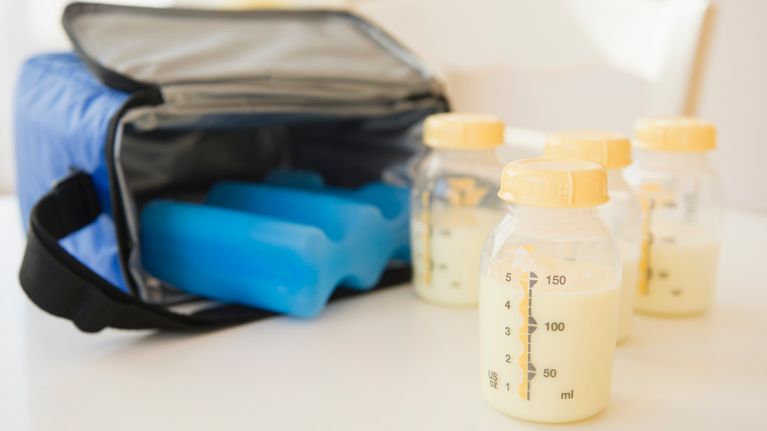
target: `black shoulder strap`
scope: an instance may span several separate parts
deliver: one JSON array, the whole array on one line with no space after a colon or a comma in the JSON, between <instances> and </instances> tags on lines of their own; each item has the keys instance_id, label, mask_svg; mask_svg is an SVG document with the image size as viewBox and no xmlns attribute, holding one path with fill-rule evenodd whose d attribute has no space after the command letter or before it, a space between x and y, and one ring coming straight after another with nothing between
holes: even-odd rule
<instances>
[{"instance_id":1,"label":"black shoulder strap","mask_svg":"<svg viewBox=\"0 0 767 431\"><path fill-rule=\"evenodd\" d=\"M31 213L26 249L19 275L21 284L28 297L38 306L51 314L71 320L83 332L97 332L107 327L126 329L153 329L196 330L216 328L272 316L271 312L241 306L227 305L205 310L189 315L175 313L163 307L145 303L114 286L84 265L61 246L59 240L95 221L102 211L90 176L82 172L75 172L60 182L36 204ZM381 285L392 285L406 281L409 276L409 270L388 272ZM335 297L351 296L348 292L340 291Z\"/></svg>"}]
</instances>

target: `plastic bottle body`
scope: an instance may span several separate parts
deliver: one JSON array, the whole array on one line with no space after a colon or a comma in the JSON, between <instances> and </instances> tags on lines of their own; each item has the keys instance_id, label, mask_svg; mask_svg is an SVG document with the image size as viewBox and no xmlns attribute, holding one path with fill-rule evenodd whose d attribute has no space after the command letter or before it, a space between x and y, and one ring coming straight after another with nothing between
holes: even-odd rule
<instances>
[{"instance_id":1,"label":"plastic bottle body","mask_svg":"<svg viewBox=\"0 0 767 431\"><path fill-rule=\"evenodd\" d=\"M644 216L643 220L642 277L635 302L636 311L651 314L673 316L697 314L706 311L712 302L715 285L720 240L719 235L723 210L723 201L720 183L704 152L675 152L639 151L637 162L627 173L627 179L638 193Z\"/></svg>"},{"instance_id":2,"label":"plastic bottle body","mask_svg":"<svg viewBox=\"0 0 767 431\"><path fill-rule=\"evenodd\" d=\"M424 300L445 305L460 306L473 306L477 304L480 255L485 239L503 215L502 203L495 194L501 168L493 148L464 150L454 149L432 149L417 166L411 201L411 229L415 292Z\"/></svg>"},{"instance_id":3,"label":"plastic bottle body","mask_svg":"<svg viewBox=\"0 0 767 431\"><path fill-rule=\"evenodd\" d=\"M640 262L642 246L642 213L638 198L624 178L622 169L611 169L607 170L608 178L608 190L610 201L599 207L600 214L613 236L621 262L621 280L620 303L618 331L618 342L624 341L630 334L635 298L640 279Z\"/></svg>"},{"instance_id":4,"label":"plastic bottle body","mask_svg":"<svg viewBox=\"0 0 767 431\"><path fill-rule=\"evenodd\" d=\"M480 319L481 384L484 397L498 410L515 417L542 422L568 422L587 418L601 411L609 401L618 317L620 266L617 252L605 225L600 219L596 208L540 208L516 205L488 238L482 257L479 313Z\"/></svg>"}]
</instances>

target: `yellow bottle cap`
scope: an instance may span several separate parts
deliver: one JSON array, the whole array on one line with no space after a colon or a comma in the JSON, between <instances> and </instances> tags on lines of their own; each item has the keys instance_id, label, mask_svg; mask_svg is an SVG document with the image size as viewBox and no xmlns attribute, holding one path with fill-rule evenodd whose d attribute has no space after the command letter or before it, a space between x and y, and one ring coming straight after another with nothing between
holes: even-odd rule
<instances>
[{"instance_id":1,"label":"yellow bottle cap","mask_svg":"<svg viewBox=\"0 0 767 431\"><path fill-rule=\"evenodd\" d=\"M429 116L425 121L423 138L426 145L434 148L457 149L484 149L496 147L502 145L504 141L504 123L496 117L490 115L467 113L442 113Z\"/></svg>"},{"instance_id":2,"label":"yellow bottle cap","mask_svg":"<svg viewBox=\"0 0 767 431\"><path fill-rule=\"evenodd\" d=\"M631 145L628 137L615 133L603 131L581 130L583 131L572 131L553 134L549 136L544 148L544 156L549 158L586 160L598 163L608 169L625 167L631 163Z\"/></svg>"},{"instance_id":3,"label":"yellow bottle cap","mask_svg":"<svg viewBox=\"0 0 767 431\"><path fill-rule=\"evenodd\" d=\"M532 158L511 162L504 169L501 180L501 184L498 196L505 201L512 203L540 207L565 208L577 208L597 206L608 201L607 184L607 178L605 170L597 163L582 160L564 159Z\"/></svg>"},{"instance_id":4,"label":"yellow bottle cap","mask_svg":"<svg viewBox=\"0 0 767 431\"><path fill-rule=\"evenodd\" d=\"M643 118L636 121L635 126L635 136L637 148L653 151L686 152L698 152L711 150L716 148L716 129L714 125L694 117L662 117L658 118Z\"/></svg>"}]
</instances>

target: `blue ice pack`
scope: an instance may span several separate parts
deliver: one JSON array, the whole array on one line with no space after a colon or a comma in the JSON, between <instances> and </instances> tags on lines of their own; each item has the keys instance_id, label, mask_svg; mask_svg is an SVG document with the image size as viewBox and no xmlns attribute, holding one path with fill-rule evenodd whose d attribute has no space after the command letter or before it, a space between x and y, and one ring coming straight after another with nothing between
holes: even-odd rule
<instances>
[{"instance_id":1,"label":"blue ice pack","mask_svg":"<svg viewBox=\"0 0 767 431\"><path fill-rule=\"evenodd\" d=\"M144 208L141 218L142 257L144 268L154 276L182 290L221 301L237 303L302 317L315 316L321 311L338 285L357 290L368 290L375 286L389 261L409 259L408 190L376 182L353 191L323 186L318 179L309 175L273 174L269 183L222 182L214 185L203 205L161 200L152 202Z\"/></svg>"}]
</instances>

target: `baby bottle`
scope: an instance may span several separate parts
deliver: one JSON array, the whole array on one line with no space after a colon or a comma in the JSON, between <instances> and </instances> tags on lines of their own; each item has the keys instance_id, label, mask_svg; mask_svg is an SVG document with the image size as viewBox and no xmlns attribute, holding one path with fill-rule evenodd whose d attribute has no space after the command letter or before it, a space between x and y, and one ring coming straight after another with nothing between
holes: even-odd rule
<instances>
[{"instance_id":1,"label":"baby bottle","mask_svg":"<svg viewBox=\"0 0 767 431\"><path fill-rule=\"evenodd\" d=\"M495 408L511 416L539 422L568 422L587 418L601 411L607 404L610 394L613 357L616 341L619 302L620 260L609 233L596 208L608 200L606 173L599 164L580 160L556 159L526 159L508 163L502 175L499 196L510 205L508 213L487 240L482 256L479 306L481 383L484 396Z\"/></svg>"},{"instance_id":2,"label":"baby bottle","mask_svg":"<svg viewBox=\"0 0 767 431\"><path fill-rule=\"evenodd\" d=\"M495 117L477 114L444 113L428 117L424 125L424 142L430 153L417 165L411 199L411 228L415 291L419 297L427 301L450 306L475 306L478 300L479 266L483 244L489 233L503 215L502 202L494 195L502 166L496 157L496 148L503 144L504 124Z\"/></svg>"},{"instance_id":3,"label":"baby bottle","mask_svg":"<svg viewBox=\"0 0 767 431\"><path fill-rule=\"evenodd\" d=\"M631 144L627 137L609 132L597 131L574 131L551 135L546 142L544 153L546 157L587 160L601 164L607 170L609 202L599 207L599 212L613 236L621 259L621 282L620 305L618 328L618 342L625 340L629 335L634 308L634 300L639 282L639 264L641 252L641 211L638 199L624 178L623 169L631 163Z\"/></svg>"},{"instance_id":4,"label":"baby bottle","mask_svg":"<svg viewBox=\"0 0 767 431\"><path fill-rule=\"evenodd\" d=\"M723 208L723 199L719 181L707 157L707 152L716 148L716 129L712 124L693 118L650 118L638 120L635 126L635 144L638 150L635 163L627 172L627 180L638 192L644 216L642 262L645 269L644 281L640 284L634 307L642 313L672 316L688 315L704 312L711 303L715 284L719 245L719 233Z\"/></svg>"}]
</instances>

